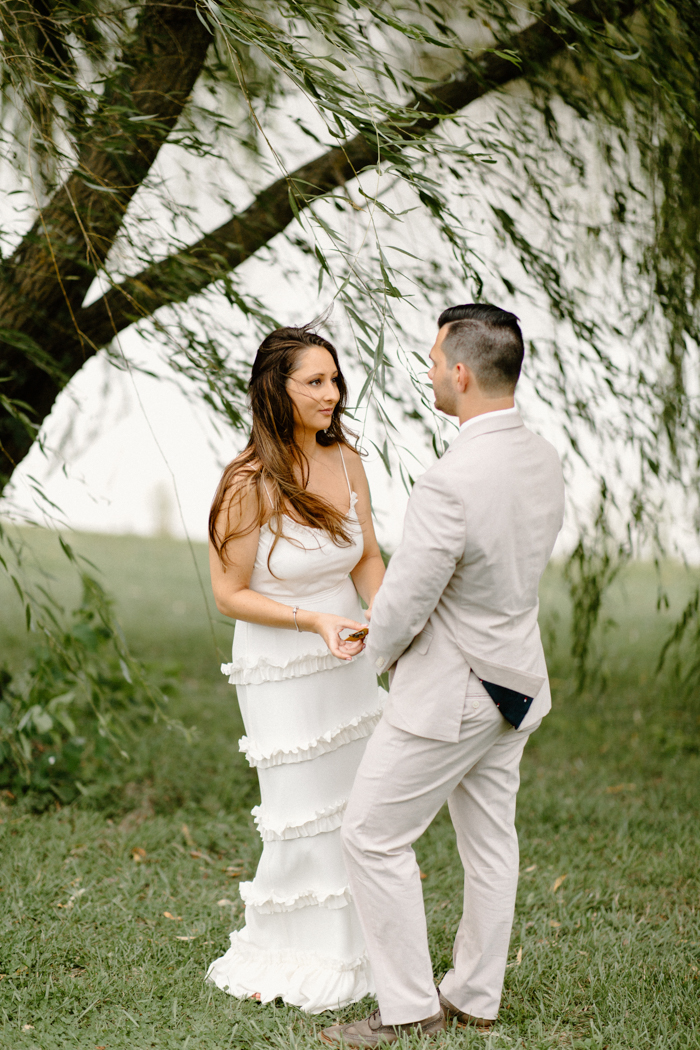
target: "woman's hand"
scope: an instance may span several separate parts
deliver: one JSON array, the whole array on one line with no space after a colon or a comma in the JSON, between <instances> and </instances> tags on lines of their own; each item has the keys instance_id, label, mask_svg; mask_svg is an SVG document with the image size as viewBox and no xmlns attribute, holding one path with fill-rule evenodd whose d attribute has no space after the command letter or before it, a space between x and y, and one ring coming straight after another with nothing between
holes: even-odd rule
<instances>
[{"instance_id":1,"label":"woman's hand","mask_svg":"<svg viewBox=\"0 0 700 1050\"><path fill-rule=\"evenodd\" d=\"M313 631L321 636L332 654L339 659L348 660L362 652L365 646L363 641L345 641L340 638L340 632L347 629L353 632L362 629L366 626L351 619L332 614L320 613L306 613L310 618L308 626L300 619L300 625L303 629Z\"/></svg>"}]
</instances>

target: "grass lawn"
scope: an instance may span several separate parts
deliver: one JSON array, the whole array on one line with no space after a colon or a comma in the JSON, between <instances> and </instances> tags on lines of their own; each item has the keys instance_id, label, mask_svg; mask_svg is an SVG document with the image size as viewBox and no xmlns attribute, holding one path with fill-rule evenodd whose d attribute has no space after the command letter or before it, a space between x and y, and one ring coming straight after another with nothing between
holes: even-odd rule
<instances>
[{"instance_id":1,"label":"grass lawn","mask_svg":"<svg viewBox=\"0 0 700 1050\"><path fill-rule=\"evenodd\" d=\"M242 730L233 691L218 672L219 654L230 646L231 627L208 620L190 549L175 540L74 536L74 546L102 566L130 642L140 657L178 679L172 713L199 731L193 744L156 726L137 740L127 778L99 800L34 814L7 802L0 812L0 1048L11 1050L185 1048L191 1050L260 1047L301 1050L319 1046L314 1033L336 1015L309 1018L290 1008L236 1001L202 982L207 963L226 949L228 932L242 922L237 882L254 874L260 844L248 811L257 801L256 779L236 747ZM671 681L652 674L659 641L684 604L689 585L675 566L666 567L672 609L658 618L654 612L656 584L651 568L631 566L609 597L604 656L606 686L576 697L566 647L567 617L564 591L556 568L543 581L543 621L554 687L554 710L525 750L518 815L521 850L521 879L502 1010L496 1031L488 1038L453 1029L437 1046L628 1048L700 1047L700 744L700 699L692 710L678 701ZM449 819L443 811L418 844L436 976L447 968L461 905L461 871ZM0 651L12 666L22 661L27 641L13 597L0 589ZM31 540L67 601L76 597L53 538L38 531ZM369 1001L341 1012L348 1020L369 1010ZM205 574L205 550L197 546L194 559Z\"/></svg>"}]
</instances>

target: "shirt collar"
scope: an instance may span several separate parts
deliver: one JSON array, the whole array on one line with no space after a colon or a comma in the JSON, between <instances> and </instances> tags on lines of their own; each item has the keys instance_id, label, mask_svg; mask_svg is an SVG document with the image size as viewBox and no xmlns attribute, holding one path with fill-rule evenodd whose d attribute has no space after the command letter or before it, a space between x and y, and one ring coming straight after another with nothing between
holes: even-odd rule
<instances>
[{"instance_id":1,"label":"shirt collar","mask_svg":"<svg viewBox=\"0 0 700 1050\"><path fill-rule=\"evenodd\" d=\"M471 425L483 420L487 416L490 418L517 415L518 411L517 407L504 409L491 411L492 412L482 413L471 418L462 423L459 428L460 432L466 429Z\"/></svg>"}]
</instances>

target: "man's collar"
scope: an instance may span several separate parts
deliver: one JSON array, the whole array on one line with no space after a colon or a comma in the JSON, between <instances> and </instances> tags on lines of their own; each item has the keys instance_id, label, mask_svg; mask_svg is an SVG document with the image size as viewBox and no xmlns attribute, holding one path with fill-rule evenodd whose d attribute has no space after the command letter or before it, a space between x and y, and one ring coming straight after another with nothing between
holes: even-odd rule
<instances>
[{"instance_id":1,"label":"man's collar","mask_svg":"<svg viewBox=\"0 0 700 1050\"><path fill-rule=\"evenodd\" d=\"M460 426L460 432L481 421L487 416L492 421L494 417L519 416L518 408L514 406L509 408L491 411L492 412L483 413L466 420Z\"/></svg>"},{"instance_id":2,"label":"man's collar","mask_svg":"<svg viewBox=\"0 0 700 1050\"><path fill-rule=\"evenodd\" d=\"M447 448L446 453L451 451L458 445L486 433L520 427L524 425L518 409L516 407L484 413L474 417L462 424L459 431L452 440Z\"/></svg>"}]
</instances>

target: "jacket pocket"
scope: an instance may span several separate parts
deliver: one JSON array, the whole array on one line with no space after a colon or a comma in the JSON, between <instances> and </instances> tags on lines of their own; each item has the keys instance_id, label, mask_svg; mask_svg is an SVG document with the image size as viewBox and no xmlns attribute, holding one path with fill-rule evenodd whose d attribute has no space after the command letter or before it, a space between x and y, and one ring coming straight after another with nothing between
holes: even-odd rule
<instances>
[{"instance_id":1,"label":"jacket pocket","mask_svg":"<svg viewBox=\"0 0 700 1050\"><path fill-rule=\"evenodd\" d=\"M425 627L424 630L415 637L411 645L410 649L415 652L421 655L425 655L429 650L433 637L433 630Z\"/></svg>"}]
</instances>

